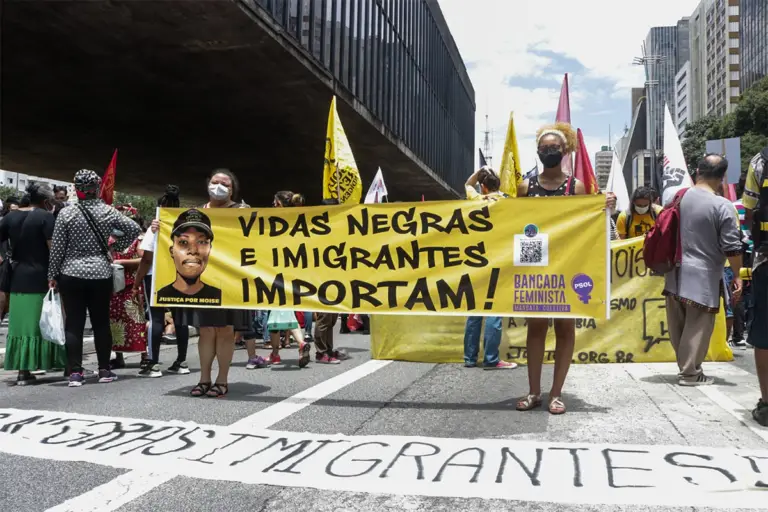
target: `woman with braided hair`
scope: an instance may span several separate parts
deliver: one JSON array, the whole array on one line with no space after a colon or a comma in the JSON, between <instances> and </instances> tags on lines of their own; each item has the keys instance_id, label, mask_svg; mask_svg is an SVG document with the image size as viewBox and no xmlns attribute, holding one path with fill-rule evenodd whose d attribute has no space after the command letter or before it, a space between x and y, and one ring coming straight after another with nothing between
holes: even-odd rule
<instances>
[{"instance_id":1,"label":"woman with braided hair","mask_svg":"<svg viewBox=\"0 0 768 512\"><path fill-rule=\"evenodd\" d=\"M577 136L570 124L564 123L557 123L540 128L537 134L538 155L543 165L543 171L518 185L518 197L548 197L586 195L585 184L564 171L561 165L563 158L576 150ZM549 327L549 318L530 318L526 321L528 326L527 341L529 393L517 402L517 411L529 411L542 405L541 390L541 378L546 339ZM567 411L562 398L562 389L572 361L575 344L575 319L554 319L556 339L555 361L553 382L549 397L549 413L554 414L562 414ZM610 192L606 197L606 208L612 210L616 205L616 196Z\"/></svg>"}]
</instances>

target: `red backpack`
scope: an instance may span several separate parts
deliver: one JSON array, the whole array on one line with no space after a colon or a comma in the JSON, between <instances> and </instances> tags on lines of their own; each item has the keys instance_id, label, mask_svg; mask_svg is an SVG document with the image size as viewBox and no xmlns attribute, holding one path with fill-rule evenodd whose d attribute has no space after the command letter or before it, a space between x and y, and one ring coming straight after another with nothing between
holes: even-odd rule
<instances>
[{"instance_id":1,"label":"red backpack","mask_svg":"<svg viewBox=\"0 0 768 512\"><path fill-rule=\"evenodd\" d=\"M682 260L682 248L680 230L680 203L688 189L682 189L676 193L672 202L659 214L653 227L647 234L644 242L643 253L646 266L653 272L659 274L666 274L679 266Z\"/></svg>"}]
</instances>

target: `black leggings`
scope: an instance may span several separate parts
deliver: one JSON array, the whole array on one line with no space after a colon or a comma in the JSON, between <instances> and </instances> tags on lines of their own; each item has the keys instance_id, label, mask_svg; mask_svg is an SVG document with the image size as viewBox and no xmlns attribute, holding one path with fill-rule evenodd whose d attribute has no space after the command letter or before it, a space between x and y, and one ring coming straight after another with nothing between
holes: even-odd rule
<instances>
[{"instance_id":1,"label":"black leggings","mask_svg":"<svg viewBox=\"0 0 768 512\"><path fill-rule=\"evenodd\" d=\"M159 307L149 307L149 322L148 351L152 364L158 364L161 344L165 323L165 308ZM177 348L177 361L182 362L186 361L189 339L189 326L175 325ZM144 286L145 302L148 306L151 302L151 292L152 276L149 275L144 278Z\"/></svg>"},{"instance_id":2,"label":"black leggings","mask_svg":"<svg viewBox=\"0 0 768 512\"><path fill-rule=\"evenodd\" d=\"M82 372L83 338L86 319L86 312L89 314L94 334L94 342L98 360L98 366L100 370L109 370L112 345L112 339L109 314L113 285L113 278L91 280L62 275L58 282L65 315L66 348L69 370L73 372Z\"/></svg>"}]
</instances>

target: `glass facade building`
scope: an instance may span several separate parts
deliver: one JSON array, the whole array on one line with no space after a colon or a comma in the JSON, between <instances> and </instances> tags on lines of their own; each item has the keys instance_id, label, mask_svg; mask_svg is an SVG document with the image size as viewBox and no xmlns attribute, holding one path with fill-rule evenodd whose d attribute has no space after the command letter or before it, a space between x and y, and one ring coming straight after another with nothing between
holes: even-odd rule
<instances>
[{"instance_id":1,"label":"glass facade building","mask_svg":"<svg viewBox=\"0 0 768 512\"><path fill-rule=\"evenodd\" d=\"M740 34L741 58L741 89L742 93L768 74L768 0L740 0L741 29Z\"/></svg>"},{"instance_id":2,"label":"glass facade building","mask_svg":"<svg viewBox=\"0 0 768 512\"><path fill-rule=\"evenodd\" d=\"M663 149L664 131L664 111L668 104L671 114L675 116L676 96L676 75L690 57L689 28L689 21L687 17L678 22L676 26L654 27L650 29L645 42L647 56L662 56L662 61L650 66L654 69L653 76L647 78L654 84L646 102L648 110L648 130L647 134L648 148L652 145L658 150ZM654 139L651 140L651 127L652 125Z\"/></svg>"},{"instance_id":3,"label":"glass facade building","mask_svg":"<svg viewBox=\"0 0 768 512\"><path fill-rule=\"evenodd\" d=\"M334 79L336 86L345 88L385 127L389 135L401 143L440 178L456 191L461 191L466 178L473 168L475 133L475 105L474 92L465 67L436 1L429 0L254 0L296 42Z\"/></svg>"}]
</instances>

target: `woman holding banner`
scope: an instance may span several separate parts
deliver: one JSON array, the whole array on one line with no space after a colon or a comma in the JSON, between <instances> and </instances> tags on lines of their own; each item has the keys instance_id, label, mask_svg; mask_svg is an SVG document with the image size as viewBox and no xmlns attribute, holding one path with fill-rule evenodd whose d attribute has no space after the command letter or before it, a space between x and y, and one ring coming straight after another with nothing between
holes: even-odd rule
<instances>
[{"instance_id":1,"label":"woman holding banner","mask_svg":"<svg viewBox=\"0 0 768 512\"><path fill-rule=\"evenodd\" d=\"M519 184L517 197L550 197L580 195L586 195L586 189L583 183L562 169L562 161L577 149L577 135L569 123L556 123L541 128L537 134L538 155L543 165L543 172ZM541 378L546 339L549 327L549 318L529 318L526 344L528 357L529 393L517 402L517 411L528 411L542 406L541 389ZM556 339L555 364L553 383L549 395L549 413L554 414L562 414L567 411L562 398L562 390L573 357L575 345L575 319L554 319ZM606 197L606 208L612 210L616 204L616 196L610 192Z\"/></svg>"},{"instance_id":2,"label":"woman holding banner","mask_svg":"<svg viewBox=\"0 0 768 512\"><path fill-rule=\"evenodd\" d=\"M199 328L198 350L200 359L201 370L200 381L191 391L191 395L197 397L207 396L215 398L224 397L228 392L228 375L235 348L235 332L251 330L250 311L212 308L174 308L174 321L176 325L193 326ZM210 174L208 181L209 202L200 208L249 208L247 204L239 200L239 188L236 176L228 169L217 169ZM215 358L218 363L218 377L212 382L212 365Z\"/></svg>"}]
</instances>

